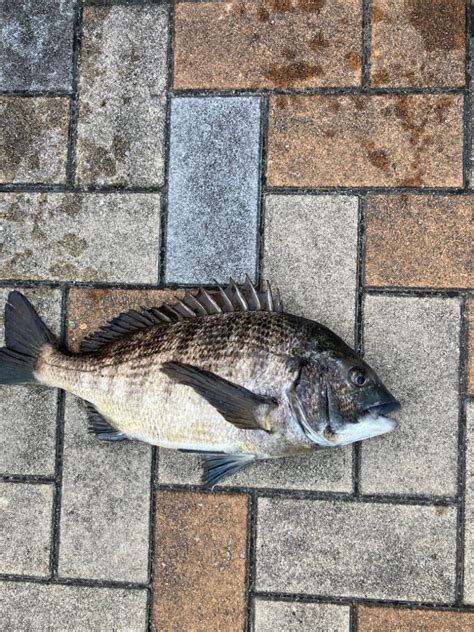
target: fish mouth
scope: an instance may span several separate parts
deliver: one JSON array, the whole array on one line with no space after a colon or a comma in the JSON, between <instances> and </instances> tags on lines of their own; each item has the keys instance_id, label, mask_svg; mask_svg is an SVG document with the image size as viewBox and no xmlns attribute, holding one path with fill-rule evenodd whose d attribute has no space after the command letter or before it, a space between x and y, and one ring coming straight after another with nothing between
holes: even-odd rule
<instances>
[{"instance_id":1,"label":"fish mouth","mask_svg":"<svg viewBox=\"0 0 474 632\"><path fill-rule=\"evenodd\" d=\"M385 416L401 408L400 403L394 399L388 402L381 402L370 406L365 409L368 413L374 416Z\"/></svg>"}]
</instances>

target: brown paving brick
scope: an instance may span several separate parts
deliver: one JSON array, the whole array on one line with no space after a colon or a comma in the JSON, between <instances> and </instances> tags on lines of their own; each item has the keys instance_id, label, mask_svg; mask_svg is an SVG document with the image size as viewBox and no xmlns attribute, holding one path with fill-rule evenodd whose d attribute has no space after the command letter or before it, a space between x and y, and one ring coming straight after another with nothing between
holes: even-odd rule
<instances>
[{"instance_id":1,"label":"brown paving brick","mask_svg":"<svg viewBox=\"0 0 474 632\"><path fill-rule=\"evenodd\" d=\"M328 86L358 86L361 80L362 34L361 2L357 0L245 0L228 2L179 3L176 8L176 30L174 76L174 86L179 89L192 88L226 89L251 88L294 88Z\"/></svg>"},{"instance_id":2,"label":"brown paving brick","mask_svg":"<svg viewBox=\"0 0 474 632\"><path fill-rule=\"evenodd\" d=\"M376 87L389 86L462 86L465 80L465 18L464 14L465 0L397 0L372 0L372 30L371 85Z\"/></svg>"},{"instance_id":3,"label":"brown paving brick","mask_svg":"<svg viewBox=\"0 0 474 632\"><path fill-rule=\"evenodd\" d=\"M467 363L467 393L474 396L474 299L470 299L468 302L468 329L467 356L468 354Z\"/></svg>"},{"instance_id":4,"label":"brown paving brick","mask_svg":"<svg viewBox=\"0 0 474 632\"><path fill-rule=\"evenodd\" d=\"M474 234L471 218L474 205L474 196L408 195L391 195L383 196L373 195L368 198L366 216L366 248L365 279L366 285L379 286L439 287L469 287L474 285L474 274L472 268L472 246Z\"/></svg>"},{"instance_id":5,"label":"brown paving brick","mask_svg":"<svg viewBox=\"0 0 474 632\"><path fill-rule=\"evenodd\" d=\"M217 495L188 492L165 492L157 493L156 503L155 544L152 627L157 632L181 632L185 630L203 632L243 631L245 620L245 600L248 499L246 495Z\"/></svg>"},{"instance_id":6,"label":"brown paving brick","mask_svg":"<svg viewBox=\"0 0 474 632\"><path fill-rule=\"evenodd\" d=\"M71 350L78 351L83 337L95 331L121 313L142 307L149 307L158 306L165 302L171 301L174 296L183 297L184 291L158 290L140 290L89 288L74 288L70 290L68 306L68 343Z\"/></svg>"},{"instance_id":7,"label":"brown paving brick","mask_svg":"<svg viewBox=\"0 0 474 632\"><path fill-rule=\"evenodd\" d=\"M463 182L462 163L463 141L463 98L459 95L410 95L406 96L278 96L270 98L267 181L270 186L345 187L372 186L385 187L402 186L461 187Z\"/></svg>"},{"instance_id":8,"label":"brown paving brick","mask_svg":"<svg viewBox=\"0 0 474 632\"><path fill-rule=\"evenodd\" d=\"M468 632L474 630L474 613L420 610L407 610L391 608L379 608L358 606L358 632Z\"/></svg>"}]
</instances>

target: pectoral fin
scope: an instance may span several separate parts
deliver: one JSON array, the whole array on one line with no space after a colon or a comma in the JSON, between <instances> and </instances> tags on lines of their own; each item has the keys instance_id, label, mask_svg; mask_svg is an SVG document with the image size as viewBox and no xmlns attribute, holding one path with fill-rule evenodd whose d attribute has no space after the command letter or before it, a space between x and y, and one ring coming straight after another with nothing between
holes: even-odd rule
<instances>
[{"instance_id":1,"label":"pectoral fin","mask_svg":"<svg viewBox=\"0 0 474 632\"><path fill-rule=\"evenodd\" d=\"M208 371L189 365L178 362L166 362L162 368L163 372L174 381L191 387L208 402L228 421L240 429L247 430L260 430L271 431L268 418L272 409L279 405L275 398L258 395L241 386L232 383Z\"/></svg>"},{"instance_id":2,"label":"pectoral fin","mask_svg":"<svg viewBox=\"0 0 474 632\"><path fill-rule=\"evenodd\" d=\"M202 456L204 469L202 481L205 486L211 489L226 477L235 473L251 463L256 459L252 454L208 454Z\"/></svg>"}]
</instances>

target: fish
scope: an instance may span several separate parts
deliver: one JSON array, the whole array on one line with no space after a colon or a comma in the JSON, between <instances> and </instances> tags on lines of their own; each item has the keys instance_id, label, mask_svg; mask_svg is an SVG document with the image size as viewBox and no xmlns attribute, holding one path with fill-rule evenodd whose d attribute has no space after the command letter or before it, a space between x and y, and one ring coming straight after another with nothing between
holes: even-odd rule
<instances>
[{"instance_id":1,"label":"fish","mask_svg":"<svg viewBox=\"0 0 474 632\"><path fill-rule=\"evenodd\" d=\"M336 334L321 323L285 312L278 292L265 283L259 290L248 277L239 285L231 279L226 286L187 292L183 298L157 307L123 313L83 340L78 354L61 346L24 295L17 291L10 292L5 307L5 346L0 349L0 384L38 384L62 389L84 400L88 418L88 431L103 441L139 440L156 446L200 454L203 462L203 484L211 489L222 480L258 460L310 454L321 449L346 445L393 431L398 423L388 415L401 406L372 368Z\"/></svg>"}]
</instances>

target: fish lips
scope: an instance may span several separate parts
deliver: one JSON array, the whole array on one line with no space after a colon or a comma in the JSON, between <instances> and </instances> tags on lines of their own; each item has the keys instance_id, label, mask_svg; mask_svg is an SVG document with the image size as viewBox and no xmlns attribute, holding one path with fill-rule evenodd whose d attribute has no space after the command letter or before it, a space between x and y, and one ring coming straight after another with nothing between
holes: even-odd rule
<instances>
[{"instance_id":1,"label":"fish lips","mask_svg":"<svg viewBox=\"0 0 474 632\"><path fill-rule=\"evenodd\" d=\"M360 392L358 398L359 404L364 411L376 416L385 416L401 408L400 402L381 384L377 384Z\"/></svg>"}]
</instances>

